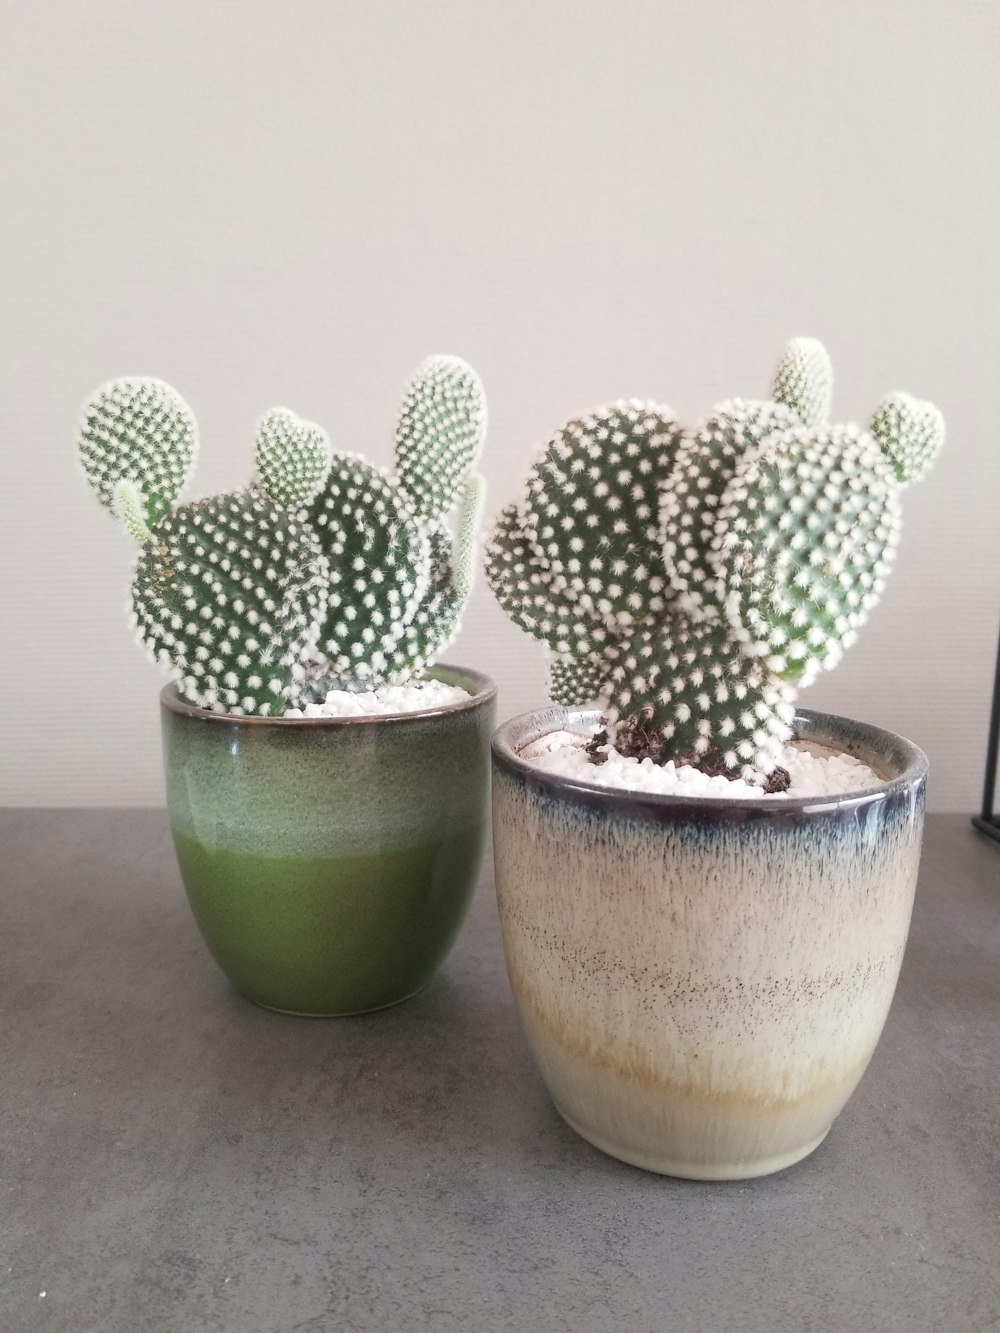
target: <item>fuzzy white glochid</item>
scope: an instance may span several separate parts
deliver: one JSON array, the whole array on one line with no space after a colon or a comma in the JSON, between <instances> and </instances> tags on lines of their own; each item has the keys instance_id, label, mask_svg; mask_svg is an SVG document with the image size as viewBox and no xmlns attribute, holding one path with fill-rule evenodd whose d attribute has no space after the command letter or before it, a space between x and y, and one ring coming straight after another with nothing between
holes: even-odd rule
<instances>
[{"instance_id":1,"label":"fuzzy white glochid","mask_svg":"<svg viewBox=\"0 0 1000 1333\"><path fill-rule=\"evenodd\" d=\"M839 660L880 596L898 542L901 488L925 474L944 441L944 422L936 408L899 392L876 408L870 427L827 425L833 384L829 356L815 339L795 338L781 356L768 400L729 399L687 431L657 404L629 401L574 419L550 438L528 475L521 498L500 511L486 546L486 573L493 591L514 622L550 649L550 697L566 706L600 705L619 753L684 762L763 784L773 780L782 745L792 736L796 691Z\"/></svg>"},{"instance_id":2,"label":"fuzzy white glochid","mask_svg":"<svg viewBox=\"0 0 1000 1333\"><path fill-rule=\"evenodd\" d=\"M140 640L192 704L219 712L267 716L308 703L331 689L367 690L417 677L457 635L462 609L471 591L483 481L472 473L486 434L486 400L476 373L456 357L434 357L423 363L408 383L396 436L397 476L389 476L353 453L333 453L325 431L282 407L259 419L255 447L256 476L248 488L180 505L175 501L192 474L198 433L192 411L174 390L157 379L128 377L105 384L84 405L77 441L79 459L92 490L140 546L131 586L132 621ZM453 537L446 520L457 501L457 528Z\"/></svg>"}]
</instances>

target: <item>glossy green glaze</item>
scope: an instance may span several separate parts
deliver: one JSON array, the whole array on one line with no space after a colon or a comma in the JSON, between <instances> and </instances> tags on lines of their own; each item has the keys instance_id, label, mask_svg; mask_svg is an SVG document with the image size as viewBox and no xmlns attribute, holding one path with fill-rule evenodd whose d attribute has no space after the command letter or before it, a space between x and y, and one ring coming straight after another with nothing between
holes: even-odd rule
<instances>
[{"instance_id":1,"label":"glossy green glaze","mask_svg":"<svg viewBox=\"0 0 1000 1333\"><path fill-rule=\"evenodd\" d=\"M439 665L432 674L473 691L469 702L423 714L365 719L252 719L210 714L181 702L171 685L160 695L169 814L183 880L198 925L220 967L243 995L268 1007L311 1016L356 1013L397 1003L425 985L445 958L464 919L479 872L487 829L490 736L494 725L495 689L487 677Z\"/></svg>"}]
</instances>

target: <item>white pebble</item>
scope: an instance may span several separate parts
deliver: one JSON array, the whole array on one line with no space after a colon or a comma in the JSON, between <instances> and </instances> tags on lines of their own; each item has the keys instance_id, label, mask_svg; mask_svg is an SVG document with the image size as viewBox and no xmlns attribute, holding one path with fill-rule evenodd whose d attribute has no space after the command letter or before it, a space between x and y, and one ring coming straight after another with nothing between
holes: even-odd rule
<instances>
[{"instance_id":1,"label":"white pebble","mask_svg":"<svg viewBox=\"0 0 1000 1333\"><path fill-rule=\"evenodd\" d=\"M342 690L328 691L322 703L308 703L304 709L289 708L281 715L287 718L352 717L404 714L442 707L469 700L469 691L440 681L431 679L399 685L385 685L373 690L353 692Z\"/></svg>"},{"instance_id":2,"label":"white pebble","mask_svg":"<svg viewBox=\"0 0 1000 1333\"><path fill-rule=\"evenodd\" d=\"M786 793L769 793L743 779L730 780L725 777L711 777L688 765L676 766L673 760L660 767L647 759L625 758L610 746L602 747L608 758L604 764L594 765L585 751L590 735L558 730L539 738L521 751L519 756L537 767L564 777L614 789L727 799L781 800L791 798L834 796L881 786L881 777L855 757L845 754L815 754L793 743L782 748L776 762L790 773L791 783Z\"/></svg>"}]
</instances>

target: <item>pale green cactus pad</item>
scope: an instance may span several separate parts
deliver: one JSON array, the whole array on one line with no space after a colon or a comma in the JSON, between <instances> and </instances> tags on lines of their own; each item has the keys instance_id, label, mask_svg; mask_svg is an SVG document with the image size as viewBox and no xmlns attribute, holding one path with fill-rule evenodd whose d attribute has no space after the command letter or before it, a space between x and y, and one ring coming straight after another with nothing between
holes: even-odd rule
<instances>
[{"instance_id":1,"label":"pale green cactus pad","mask_svg":"<svg viewBox=\"0 0 1000 1333\"><path fill-rule=\"evenodd\" d=\"M886 397L873 414L870 429L892 466L898 481L902 484L909 484L923 478L932 466L944 442L945 426L942 414L932 403L918 400L905 393L897 392Z\"/></svg>"},{"instance_id":2,"label":"pale green cactus pad","mask_svg":"<svg viewBox=\"0 0 1000 1333\"><path fill-rule=\"evenodd\" d=\"M813 338L797 337L788 343L775 371L772 388L772 397L775 402L787 406L804 425L819 426L828 422L832 402L833 374L829 356L823 344Z\"/></svg>"},{"instance_id":3,"label":"pale green cactus pad","mask_svg":"<svg viewBox=\"0 0 1000 1333\"><path fill-rule=\"evenodd\" d=\"M316 495L326 478L332 459L330 442L325 430L284 408L274 408L258 422L255 446L255 457L258 477L261 487L281 508L293 509L307 505Z\"/></svg>"},{"instance_id":4,"label":"pale green cactus pad","mask_svg":"<svg viewBox=\"0 0 1000 1333\"><path fill-rule=\"evenodd\" d=\"M422 520L438 521L456 504L482 449L487 423L486 399L481 382L473 369L458 357L438 355L424 360L406 387L396 433L395 451L398 480L415 515Z\"/></svg>"},{"instance_id":5,"label":"pale green cactus pad","mask_svg":"<svg viewBox=\"0 0 1000 1333\"><path fill-rule=\"evenodd\" d=\"M279 712L293 695L297 663L314 650L326 603L327 568L319 543L309 526L278 507L260 491L225 494L180 507L166 517L140 551L132 584L133 614L140 639L177 680L183 695L195 704L215 711L264 715Z\"/></svg>"},{"instance_id":6,"label":"pale green cactus pad","mask_svg":"<svg viewBox=\"0 0 1000 1333\"><path fill-rule=\"evenodd\" d=\"M154 528L167 513L190 478L197 454L197 428L191 409L176 391L155 377L128 377L110 381L95 392L83 406L77 437L77 454L89 485L103 506L115 513L115 490L120 480L130 481L137 489L130 502L138 510L149 529Z\"/></svg>"}]
</instances>

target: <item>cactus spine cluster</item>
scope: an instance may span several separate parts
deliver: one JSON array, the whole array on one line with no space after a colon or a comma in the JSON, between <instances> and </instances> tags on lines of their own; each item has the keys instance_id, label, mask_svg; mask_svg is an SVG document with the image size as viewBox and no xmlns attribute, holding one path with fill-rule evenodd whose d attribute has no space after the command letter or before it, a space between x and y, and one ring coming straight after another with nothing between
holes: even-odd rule
<instances>
[{"instance_id":1,"label":"cactus spine cluster","mask_svg":"<svg viewBox=\"0 0 1000 1333\"><path fill-rule=\"evenodd\" d=\"M500 511L486 547L486 570L490 585L512 620L550 648L550 697L568 707L599 702L620 752L699 763L756 782L768 782L792 730L797 690L840 659L881 594L899 537L901 488L925 474L945 439L943 418L934 406L895 392L875 410L869 428L828 424L832 385L830 361L820 342L800 337L789 343L776 369L770 399L722 402L692 430L682 429L667 406L622 401L571 421L550 439L529 473L521 499Z\"/></svg>"},{"instance_id":2,"label":"cactus spine cluster","mask_svg":"<svg viewBox=\"0 0 1000 1333\"><path fill-rule=\"evenodd\" d=\"M456 636L473 577L482 483L472 472L485 436L486 406L482 386L471 368L458 358L437 356L421 364L407 386L396 436L395 478L353 454L333 452L324 430L281 407L260 418L255 441L256 475L248 488L185 504L175 503L193 470L198 440L194 416L180 395L157 379L123 378L102 386L84 405L78 436L78 454L86 479L100 501L140 545L131 587L132 620L139 638L191 703L216 711L267 716L331 688L373 687L410 678L432 663ZM447 518L457 504L457 525L452 537Z\"/></svg>"}]
</instances>

